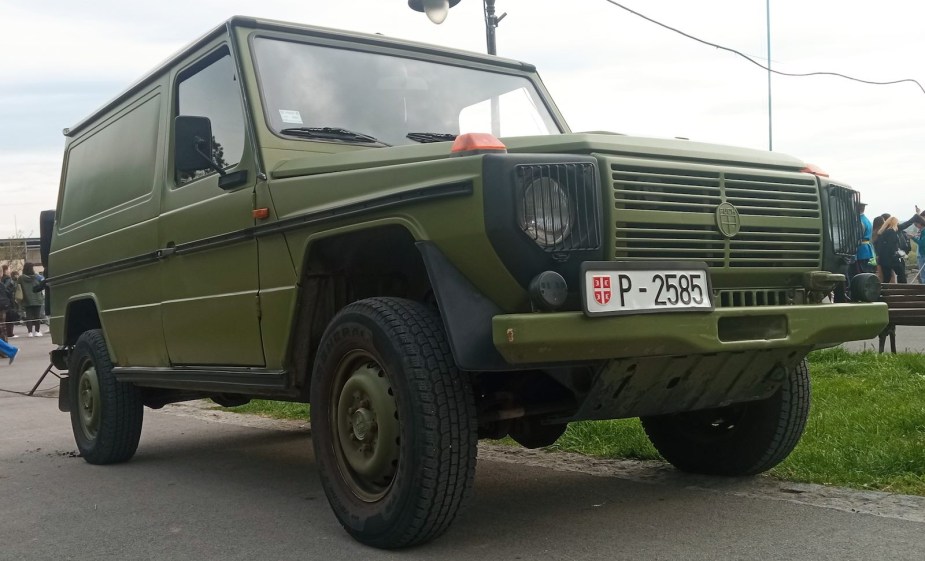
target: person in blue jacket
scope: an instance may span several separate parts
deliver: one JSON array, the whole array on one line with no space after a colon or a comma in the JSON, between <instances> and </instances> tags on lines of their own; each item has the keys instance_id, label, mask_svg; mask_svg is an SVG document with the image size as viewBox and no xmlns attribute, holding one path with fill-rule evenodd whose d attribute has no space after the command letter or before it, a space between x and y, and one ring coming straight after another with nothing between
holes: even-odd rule
<instances>
[{"instance_id":1,"label":"person in blue jacket","mask_svg":"<svg viewBox=\"0 0 925 561\"><path fill-rule=\"evenodd\" d=\"M852 278L858 274L876 272L876 265L871 264L874 254L871 242L871 238L873 234L873 225L864 213L867 204L858 201L855 208L859 218L857 225L860 238L854 261L848 264L844 270L846 278L846 283L836 286L833 300L837 303L843 303L847 301Z\"/></svg>"},{"instance_id":2,"label":"person in blue jacket","mask_svg":"<svg viewBox=\"0 0 925 561\"><path fill-rule=\"evenodd\" d=\"M856 262L852 276L855 274L867 272L868 273L875 272L876 266L870 263L874 256L874 252L871 243L873 227L871 221L864 213L867 204L859 201L856 207L859 217L861 233L860 240L856 254Z\"/></svg>"}]
</instances>

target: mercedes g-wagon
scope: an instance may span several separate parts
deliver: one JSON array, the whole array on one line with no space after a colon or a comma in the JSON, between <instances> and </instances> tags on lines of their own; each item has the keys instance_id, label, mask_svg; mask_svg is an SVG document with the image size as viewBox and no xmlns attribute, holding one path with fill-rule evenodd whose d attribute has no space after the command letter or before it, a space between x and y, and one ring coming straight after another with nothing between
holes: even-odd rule
<instances>
[{"instance_id":1,"label":"mercedes g-wagon","mask_svg":"<svg viewBox=\"0 0 925 561\"><path fill-rule=\"evenodd\" d=\"M796 158L782 154L694 142L571 132L531 64L369 35L236 16L202 37L68 131L57 207L43 221L55 365L68 371L60 390L82 458L95 465L126 461L137 451L144 408L205 397L228 407L256 398L310 403L313 454L333 512L352 537L376 547L401 547L430 540L447 529L472 492L478 439L507 437L531 448L552 445L571 421L638 417L663 458L685 471L730 475L756 474L774 466L792 451L804 428L811 396L805 357L813 349L875 336L888 320L884 303L824 304L858 244L857 193ZM855 300L876 300L876 281L867 276Z\"/></svg>"}]
</instances>

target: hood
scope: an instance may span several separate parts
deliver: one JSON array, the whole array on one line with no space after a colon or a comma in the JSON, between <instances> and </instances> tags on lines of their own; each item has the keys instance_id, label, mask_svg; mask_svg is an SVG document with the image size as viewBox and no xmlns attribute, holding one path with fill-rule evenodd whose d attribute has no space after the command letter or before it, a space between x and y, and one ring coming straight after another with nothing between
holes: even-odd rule
<instances>
[{"instance_id":1,"label":"hood","mask_svg":"<svg viewBox=\"0 0 925 561\"><path fill-rule=\"evenodd\" d=\"M667 139L627 136L613 133L570 133L568 134L501 138L510 153L583 154L617 155L639 157L653 157L667 160L733 164L744 166L798 171L806 167L806 163L797 158L776 152L676 139ZM315 153L282 162L270 173L276 179L443 159L450 155L451 141L381 148L365 148L332 154Z\"/></svg>"},{"instance_id":2,"label":"hood","mask_svg":"<svg viewBox=\"0 0 925 561\"><path fill-rule=\"evenodd\" d=\"M536 137L523 137L506 139L505 142L510 152L603 154L638 157L651 157L679 161L689 161L707 163L723 163L743 165L750 167L775 168L798 170L805 168L807 164L799 159L785 154L741 147L699 142L681 139L669 139L629 136L612 133L575 133L570 134Z\"/></svg>"}]
</instances>

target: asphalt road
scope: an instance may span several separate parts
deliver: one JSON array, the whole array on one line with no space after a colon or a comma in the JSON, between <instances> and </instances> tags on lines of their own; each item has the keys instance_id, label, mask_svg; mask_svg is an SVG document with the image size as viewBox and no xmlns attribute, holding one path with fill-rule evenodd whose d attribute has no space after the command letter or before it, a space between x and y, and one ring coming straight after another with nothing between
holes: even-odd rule
<instances>
[{"instance_id":1,"label":"asphalt road","mask_svg":"<svg viewBox=\"0 0 925 561\"><path fill-rule=\"evenodd\" d=\"M479 561L487 559L555 559L586 560L703 559L922 560L925 549L925 498L859 492L777 482L767 478L729 479L686 476L656 462L615 462L489 446L481 447L475 500L446 535L432 544L399 552L382 552L356 544L343 532L330 511L319 484L307 427L299 423L270 421L204 409L202 405L183 405L147 412L139 453L126 465L93 467L77 457L67 415L58 411L52 377L35 398L0 391L0 560L181 560L270 560L453 559ZM26 392L46 367L50 339L20 339L21 353L14 366L0 365L0 389Z\"/></svg>"},{"instance_id":2,"label":"asphalt road","mask_svg":"<svg viewBox=\"0 0 925 561\"><path fill-rule=\"evenodd\" d=\"M925 352L925 326L896 326L896 346L898 352ZM875 338L867 341L854 341L845 343L841 346L853 352L873 351L878 352L879 339ZM886 352L890 351L889 340L887 338L885 348Z\"/></svg>"}]
</instances>

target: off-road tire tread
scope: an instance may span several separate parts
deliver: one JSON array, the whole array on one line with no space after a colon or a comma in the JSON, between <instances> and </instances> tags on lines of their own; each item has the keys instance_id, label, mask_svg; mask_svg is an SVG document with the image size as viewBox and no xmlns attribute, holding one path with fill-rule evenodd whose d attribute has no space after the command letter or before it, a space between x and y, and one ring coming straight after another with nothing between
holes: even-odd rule
<instances>
[{"instance_id":1,"label":"off-road tire tread","mask_svg":"<svg viewBox=\"0 0 925 561\"><path fill-rule=\"evenodd\" d=\"M102 331L98 329L83 332L75 346L70 371L77 376L81 353L85 350L90 353L96 369L99 383L101 415L96 441L89 446L81 445L82 435L78 434L80 428L75 424L74 431L82 456L88 463L101 465L124 462L132 458L137 449L143 424L143 404L140 389L133 384L117 381L112 371L113 366ZM70 380L72 424L74 416L79 414L77 408L77 379Z\"/></svg>"},{"instance_id":2,"label":"off-road tire tread","mask_svg":"<svg viewBox=\"0 0 925 561\"><path fill-rule=\"evenodd\" d=\"M804 431L809 413L811 398L809 372L805 359L790 370L778 393L764 401L751 403L747 406L767 409L766 415L752 415L749 420L758 424L735 438L726 440L714 447L695 446L686 441L679 425L685 422L683 414L641 418L643 427L651 442L665 459L680 470L693 473L733 476L753 475L767 471L785 459L797 445Z\"/></svg>"},{"instance_id":3,"label":"off-road tire tread","mask_svg":"<svg viewBox=\"0 0 925 561\"><path fill-rule=\"evenodd\" d=\"M384 328L398 344L406 376L410 376L410 386L416 394L409 399L415 407L421 408L419 415L410 421L422 423L424 441L429 446L417 448L424 453L415 459L425 466L416 484L418 496L414 498L414 514L410 521L381 536L358 535L345 526L360 541L379 548L402 548L429 541L444 533L471 497L477 458L477 419L472 385L457 368L446 338L442 321L432 310L418 302L397 298L378 297L359 301L345 307L339 314L359 313L371 318Z\"/></svg>"}]
</instances>

